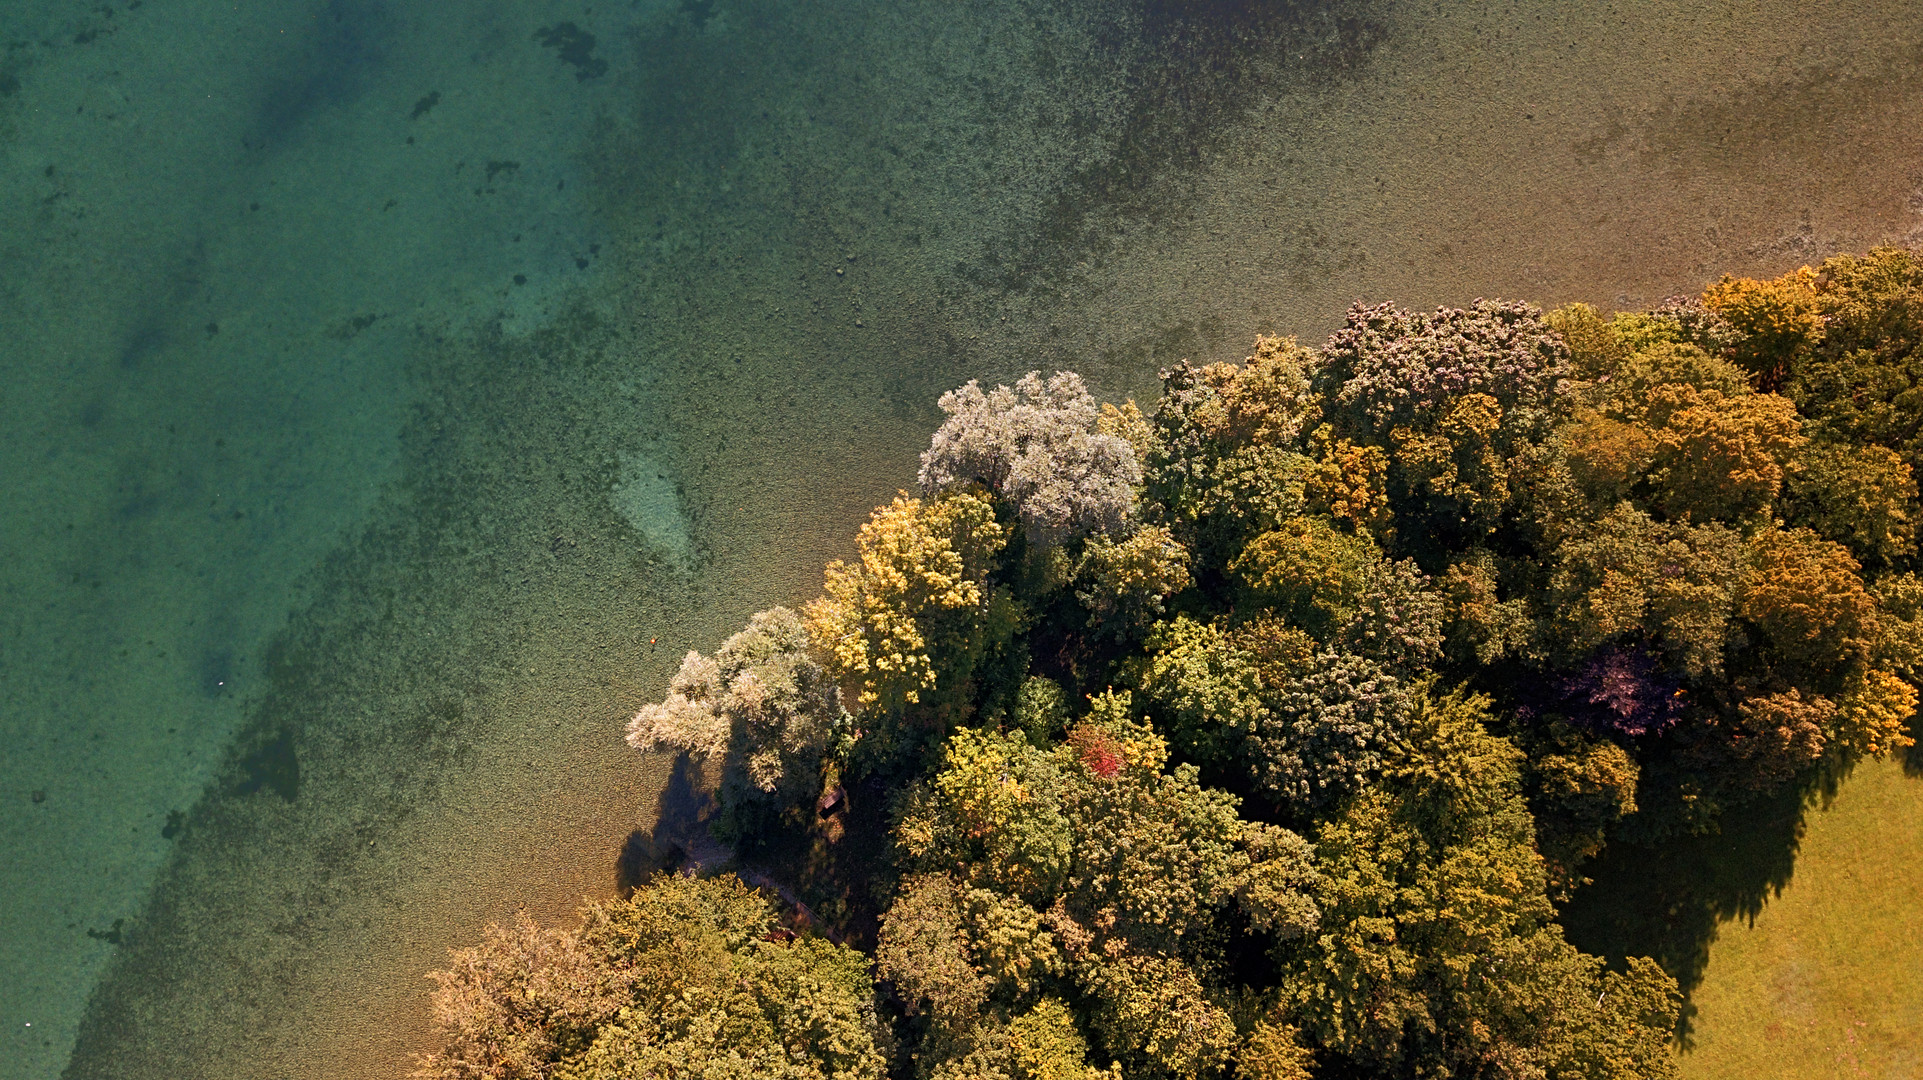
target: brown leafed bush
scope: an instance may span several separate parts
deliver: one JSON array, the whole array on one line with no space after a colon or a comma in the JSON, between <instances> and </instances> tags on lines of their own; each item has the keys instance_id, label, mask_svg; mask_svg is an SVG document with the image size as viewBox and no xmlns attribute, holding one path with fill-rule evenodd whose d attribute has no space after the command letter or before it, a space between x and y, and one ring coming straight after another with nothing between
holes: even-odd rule
<instances>
[{"instance_id":1,"label":"brown leafed bush","mask_svg":"<svg viewBox=\"0 0 1923 1080\"><path fill-rule=\"evenodd\" d=\"M1838 713L1834 704L1819 695L1804 695L1794 687L1788 691L1748 698L1738 706L1737 736L1733 744L1737 756L1753 770L1746 779L1750 785L1768 791L1821 757L1826 745L1825 733L1831 729Z\"/></svg>"},{"instance_id":2,"label":"brown leafed bush","mask_svg":"<svg viewBox=\"0 0 1923 1080\"><path fill-rule=\"evenodd\" d=\"M414 1076L418 1080L546 1080L563 1057L586 1048L598 1026L610 1019L628 999L628 975L599 963L578 932L541 928L524 910L507 926L489 925L481 945L456 951L449 969L433 973L432 1016L443 1033L443 1048L424 1059Z\"/></svg>"}]
</instances>

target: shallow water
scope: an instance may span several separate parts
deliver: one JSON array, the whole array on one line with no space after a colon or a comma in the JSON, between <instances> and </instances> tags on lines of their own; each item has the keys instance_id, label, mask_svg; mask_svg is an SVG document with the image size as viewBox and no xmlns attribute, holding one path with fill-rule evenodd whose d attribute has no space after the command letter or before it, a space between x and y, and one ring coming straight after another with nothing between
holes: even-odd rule
<instances>
[{"instance_id":1,"label":"shallow water","mask_svg":"<svg viewBox=\"0 0 1923 1080\"><path fill-rule=\"evenodd\" d=\"M662 769L621 745L621 725L690 647L708 648L757 606L805 598L864 510L909 481L941 388L1049 365L1078 367L1105 396L1152 395L1156 366L1182 356L1234 358L1256 332L1324 333L1356 297L1425 305L1491 295L1645 304L1725 272L1774 273L1830 251L1923 236L1923 147L1915 138L1923 12L1883 5L1539 5L881 2L426 3L385 0L158 1L118 7L16 0L0 14L0 435L0 845L0 1076L397 1076L425 1035L423 972L517 905L550 919L611 888L622 840L652 820Z\"/></svg>"}]
</instances>

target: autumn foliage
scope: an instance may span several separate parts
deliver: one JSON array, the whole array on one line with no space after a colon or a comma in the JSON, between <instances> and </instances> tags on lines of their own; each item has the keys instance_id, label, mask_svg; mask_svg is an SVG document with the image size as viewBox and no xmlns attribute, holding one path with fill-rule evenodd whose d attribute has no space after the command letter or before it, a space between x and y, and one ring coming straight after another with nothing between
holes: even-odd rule
<instances>
[{"instance_id":1,"label":"autumn foliage","mask_svg":"<svg viewBox=\"0 0 1923 1080\"><path fill-rule=\"evenodd\" d=\"M424 1077L736 1076L712 1064L733 1052L753 1075L942 1078L1673 1077L1677 984L1651 960L1611 970L1564 939L1554 906L1582 883L1585 864L1614 841L1706 832L1759 797L1909 746L1923 662L1923 596L1915 540L1923 446L1923 256L1883 248L1771 279L1729 278L1641 313L1489 301L1427 313L1359 304L1321 347L1264 336L1240 363L1172 364L1153 407L1100 405L1073 373L954 390L921 467L920 490L876 510L800 614L772 607L710 657L691 652L660 702L640 709L633 744L723 760L723 803L780 810L758 817L826 878L840 827L821 824L813 800L830 778L865 788L878 850L840 888L866 956L809 936L775 941L768 903L726 880L659 879L570 934L518 921L456 956L434 996L447 1041Z\"/></svg>"}]
</instances>

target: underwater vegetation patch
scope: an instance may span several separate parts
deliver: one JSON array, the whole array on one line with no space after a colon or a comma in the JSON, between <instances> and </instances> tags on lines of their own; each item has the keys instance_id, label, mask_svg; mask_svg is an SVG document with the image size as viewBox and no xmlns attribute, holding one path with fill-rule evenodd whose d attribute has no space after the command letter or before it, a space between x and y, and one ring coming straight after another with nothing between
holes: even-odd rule
<instances>
[{"instance_id":1,"label":"underwater vegetation patch","mask_svg":"<svg viewBox=\"0 0 1923 1080\"><path fill-rule=\"evenodd\" d=\"M597 43L594 35L583 30L572 21L564 21L553 26L541 28L533 36L545 48L553 49L561 62L575 69L576 80L582 82L604 75L608 69L607 61L592 56Z\"/></svg>"}]
</instances>

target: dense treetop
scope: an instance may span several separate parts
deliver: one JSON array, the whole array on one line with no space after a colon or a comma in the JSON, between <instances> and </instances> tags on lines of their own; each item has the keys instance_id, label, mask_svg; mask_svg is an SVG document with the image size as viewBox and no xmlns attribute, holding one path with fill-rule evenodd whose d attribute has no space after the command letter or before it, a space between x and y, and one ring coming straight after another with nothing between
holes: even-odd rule
<instances>
[{"instance_id":1,"label":"dense treetop","mask_svg":"<svg viewBox=\"0 0 1923 1080\"><path fill-rule=\"evenodd\" d=\"M458 956L435 998L449 1043L424 1069L432 1077L876 1076L964 1078L1643 1077L1672 1075L1677 983L1649 960L1613 970L1565 941L1555 911L1609 839L1695 832L1811 771L1906 747L1923 667L1923 592L1914 547L1923 441L1923 256L1882 248L1767 281L1729 278L1645 313L1490 302L1427 313L1358 305L1321 349L1264 336L1241 364L1174 365L1153 409L1098 404L1071 372L951 392L913 493L878 509L802 613L773 607L709 657L690 652L665 699L635 716L629 741L719 763L720 828L742 866L783 868L855 948L775 928L773 909L729 878L659 877L566 934L521 924Z\"/></svg>"}]
</instances>

